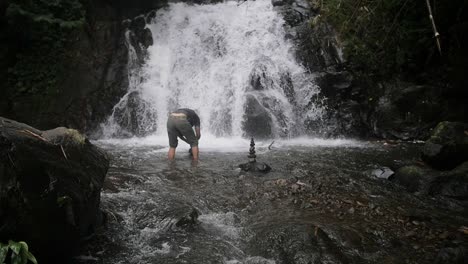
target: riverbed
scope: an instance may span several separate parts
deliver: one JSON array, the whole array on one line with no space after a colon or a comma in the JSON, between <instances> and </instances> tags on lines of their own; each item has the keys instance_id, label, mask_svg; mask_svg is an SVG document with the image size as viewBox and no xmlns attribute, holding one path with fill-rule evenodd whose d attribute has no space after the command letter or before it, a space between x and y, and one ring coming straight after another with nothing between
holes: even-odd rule
<instances>
[{"instance_id":1,"label":"riverbed","mask_svg":"<svg viewBox=\"0 0 468 264\"><path fill-rule=\"evenodd\" d=\"M77 259L89 263L343 263L433 263L441 249L466 243L466 235L458 230L468 220L463 217L462 209L455 205L446 210L448 201L410 193L388 180L375 177L370 171L386 166L391 168L418 161L419 143L365 142L346 140L301 139L257 143L257 159L270 165L273 169L269 174L253 174L240 171L237 165L247 161L248 140L226 141L224 145L208 144L205 150L201 144L201 161L192 165L186 146L179 147L174 163L166 160L167 148L157 143L141 143L137 140L95 142L110 154L112 160L102 196L102 207L107 216L107 224Z\"/></svg>"}]
</instances>

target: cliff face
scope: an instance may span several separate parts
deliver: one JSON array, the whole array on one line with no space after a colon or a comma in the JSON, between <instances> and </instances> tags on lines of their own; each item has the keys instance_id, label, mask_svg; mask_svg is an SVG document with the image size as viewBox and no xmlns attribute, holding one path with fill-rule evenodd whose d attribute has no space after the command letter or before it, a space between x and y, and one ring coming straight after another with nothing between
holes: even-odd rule
<instances>
[{"instance_id":1,"label":"cliff face","mask_svg":"<svg viewBox=\"0 0 468 264\"><path fill-rule=\"evenodd\" d=\"M276 9L283 14L289 35L296 45L298 58L312 72L317 74L317 81L328 108L328 116L320 123L309 124L309 131L321 130L326 135L372 136L405 139L427 137L429 129L442 120L466 121L467 80L465 76L468 66L466 50L468 32L466 9L460 8L464 0L453 1L448 4L437 3L435 16L441 37L442 55L438 54L424 3L394 1L388 5L380 5L370 13L368 3L353 4L355 1L271 0ZM153 1L147 0L72 0L48 1L0 0L0 82L1 86L0 115L46 129L62 125L91 132L111 113L112 108L125 93L128 85L128 42L134 46L141 63L144 56L144 48L153 43L150 34L144 29L146 17L141 15L164 6L166 0ZM189 3L211 3L219 0L194 0Z\"/></svg>"},{"instance_id":2,"label":"cliff face","mask_svg":"<svg viewBox=\"0 0 468 264\"><path fill-rule=\"evenodd\" d=\"M326 100L329 109L328 116L324 121L324 126L330 128L327 134L338 134L395 139L404 139L427 138L429 131L439 122L445 120L466 122L467 79L468 59L465 48L468 43L468 35L466 1L458 0L447 3L432 2L435 21L437 25L442 49L439 53L425 2L392 1L385 4L378 2L334 1L323 1L309 0L311 14L307 25L303 25L298 43L298 57L313 72L318 72L317 81Z\"/></svg>"},{"instance_id":3,"label":"cliff face","mask_svg":"<svg viewBox=\"0 0 468 264\"><path fill-rule=\"evenodd\" d=\"M144 23L123 23L123 21L158 8L164 5L164 1L147 1L143 0L133 1L122 0L116 1L104 0L92 1L64 0L51 2L45 1L27 1L13 0L0 3L0 41L0 81L3 95L0 99L0 114L20 121L27 122L39 128L44 129L65 125L69 127L90 131L108 115L115 104L125 92L128 84L127 69L128 51L125 38L127 30L139 31L139 33L132 32L129 37L143 46L151 44L147 40L137 39L144 36Z\"/></svg>"}]
</instances>

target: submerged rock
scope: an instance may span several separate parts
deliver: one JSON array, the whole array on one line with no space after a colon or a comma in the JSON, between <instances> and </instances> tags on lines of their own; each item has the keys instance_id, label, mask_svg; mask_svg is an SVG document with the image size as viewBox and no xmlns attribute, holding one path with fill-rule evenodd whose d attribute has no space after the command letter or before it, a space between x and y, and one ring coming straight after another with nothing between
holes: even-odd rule
<instances>
[{"instance_id":1,"label":"submerged rock","mask_svg":"<svg viewBox=\"0 0 468 264\"><path fill-rule=\"evenodd\" d=\"M196 224L199 216L200 214L197 209L193 208L191 208L191 209L181 216L180 217L175 224L175 226L180 227L188 227L192 226Z\"/></svg>"},{"instance_id":2,"label":"submerged rock","mask_svg":"<svg viewBox=\"0 0 468 264\"><path fill-rule=\"evenodd\" d=\"M4 241L9 239L26 241L40 262L47 263L65 262L72 254L82 239L92 234L97 227L102 223L102 214L99 208L100 202L100 193L109 165L107 155L87 140L84 136L74 129L58 128L47 131L41 131L21 123L0 117L0 240Z\"/></svg>"},{"instance_id":3,"label":"submerged rock","mask_svg":"<svg viewBox=\"0 0 468 264\"><path fill-rule=\"evenodd\" d=\"M265 173L271 171L271 167L267 164L262 162L246 162L248 163L241 164L238 166L242 169L241 170L248 172L263 172Z\"/></svg>"},{"instance_id":4,"label":"submerged rock","mask_svg":"<svg viewBox=\"0 0 468 264\"><path fill-rule=\"evenodd\" d=\"M422 159L431 166L437 169L452 169L468 159L468 125L464 123L454 122L441 122L435 128L430 138L426 143L422 151Z\"/></svg>"},{"instance_id":5,"label":"submerged rock","mask_svg":"<svg viewBox=\"0 0 468 264\"><path fill-rule=\"evenodd\" d=\"M405 166L397 170L393 177L393 181L398 184L403 186L410 192L420 192L426 190L430 181L435 178L434 173L437 173L429 169L419 166L413 165Z\"/></svg>"}]
</instances>

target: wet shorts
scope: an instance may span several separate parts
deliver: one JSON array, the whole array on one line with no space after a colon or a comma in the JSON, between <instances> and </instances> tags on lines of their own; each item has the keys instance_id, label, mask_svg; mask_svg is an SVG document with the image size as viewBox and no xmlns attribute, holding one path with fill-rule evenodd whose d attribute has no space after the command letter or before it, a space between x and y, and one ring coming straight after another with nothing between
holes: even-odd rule
<instances>
[{"instance_id":1,"label":"wet shorts","mask_svg":"<svg viewBox=\"0 0 468 264\"><path fill-rule=\"evenodd\" d=\"M186 140L188 144L192 147L198 146L198 140L193 130L191 125L188 121L186 116L177 116L177 117L170 115L167 122L167 129L169 140L169 147L176 148L178 144L178 137Z\"/></svg>"}]
</instances>

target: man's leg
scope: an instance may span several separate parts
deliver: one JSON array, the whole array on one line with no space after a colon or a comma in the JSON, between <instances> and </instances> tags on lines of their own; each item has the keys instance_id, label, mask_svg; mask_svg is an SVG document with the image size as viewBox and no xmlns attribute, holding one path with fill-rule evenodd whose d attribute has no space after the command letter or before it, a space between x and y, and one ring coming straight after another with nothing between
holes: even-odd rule
<instances>
[{"instance_id":1,"label":"man's leg","mask_svg":"<svg viewBox=\"0 0 468 264\"><path fill-rule=\"evenodd\" d=\"M175 126L174 121L170 116L167 123L167 129L169 141L169 145L170 147L168 153L168 158L169 160L173 160L175 157L175 151L178 144L178 141L177 136L179 132L177 130Z\"/></svg>"},{"instance_id":2,"label":"man's leg","mask_svg":"<svg viewBox=\"0 0 468 264\"><path fill-rule=\"evenodd\" d=\"M169 160L173 160L175 157L175 152L176 148L170 147L169 150L168 154L168 158Z\"/></svg>"},{"instance_id":3,"label":"man's leg","mask_svg":"<svg viewBox=\"0 0 468 264\"><path fill-rule=\"evenodd\" d=\"M187 120L184 120L177 124L178 131L182 134L183 139L184 137L186 141L191 146L192 152L192 160L197 161L199 157L198 139L197 138L192 128L192 127Z\"/></svg>"},{"instance_id":4,"label":"man's leg","mask_svg":"<svg viewBox=\"0 0 468 264\"><path fill-rule=\"evenodd\" d=\"M192 149L192 158L194 161L198 161L199 155L199 150L198 146L194 146L190 149Z\"/></svg>"}]
</instances>

